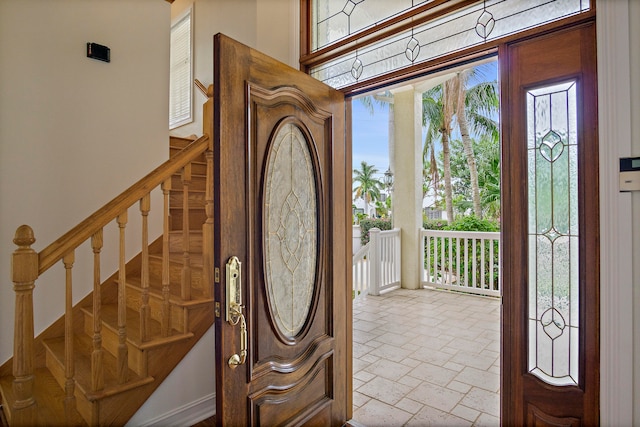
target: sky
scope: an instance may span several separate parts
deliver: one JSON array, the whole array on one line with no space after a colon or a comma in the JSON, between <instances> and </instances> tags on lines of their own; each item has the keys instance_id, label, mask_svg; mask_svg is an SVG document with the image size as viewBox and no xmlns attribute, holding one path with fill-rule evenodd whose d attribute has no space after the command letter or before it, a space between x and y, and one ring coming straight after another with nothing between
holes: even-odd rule
<instances>
[{"instance_id":1,"label":"sky","mask_svg":"<svg viewBox=\"0 0 640 427\"><path fill-rule=\"evenodd\" d=\"M389 114L387 105L373 101L374 114L370 113L361 100L356 98L352 102L352 161L353 169L360 169L361 162L365 161L370 165L374 165L378 170L381 178L389 166L388 137L388 118ZM491 80L497 79L497 60L480 66L473 80L472 84L482 79Z\"/></svg>"},{"instance_id":2,"label":"sky","mask_svg":"<svg viewBox=\"0 0 640 427\"><path fill-rule=\"evenodd\" d=\"M386 105L381 105L376 102L373 103L374 111L374 115L369 112L360 99L353 99L352 104L352 149L353 169L360 169L360 165L362 161L366 161L370 165L375 165L381 175L386 171L389 166L388 137L388 109Z\"/></svg>"}]
</instances>

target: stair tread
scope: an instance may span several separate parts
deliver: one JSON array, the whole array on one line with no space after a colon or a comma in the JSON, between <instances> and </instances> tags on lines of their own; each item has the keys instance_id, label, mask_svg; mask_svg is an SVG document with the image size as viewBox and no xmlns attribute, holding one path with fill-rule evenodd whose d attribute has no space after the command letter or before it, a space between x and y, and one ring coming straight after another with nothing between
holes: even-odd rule
<instances>
[{"instance_id":1,"label":"stair tread","mask_svg":"<svg viewBox=\"0 0 640 427\"><path fill-rule=\"evenodd\" d=\"M205 297L201 288L193 287L191 289L191 300L185 302L181 297L180 285L172 283L170 287L170 302L175 305L182 306L188 306L197 305L213 301L213 297ZM149 291L150 295L162 300L162 285L156 282L150 281L149 286ZM127 278L127 285L133 286L137 288L141 288L141 281L139 277Z\"/></svg>"},{"instance_id":2,"label":"stair tread","mask_svg":"<svg viewBox=\"0 0 640 427\"><path fill-rule=\"evenodd\" d=\"M191 237L196 236L194 237L202 236L202 230L190 230L189 233ZM180 235L180 237L183 233L183 231L181 230L170 230L169 233L171 235Z\"/></svg>"},{"instance_id":3,"label":"stair tread","mask_svg":"<svg viewBox=\"0 0 640 427\"><path fill-rule=\"evenodd\" d=\"M202 269L203 263L203 255L200 253L190 253L190 267L198 269ZM181 252L170 252L169 257L169 263L175 264L182 265L184 260L183 253ZM162 260L162 253L150 253L148 257Z\"/></svg>"},{"instance_id":4,"label":"stair tread","mask_svg":"<svg viewBox=\"0 0 640 427\"><path fill-rule=\"evenodd\" d=\"M159 322L151 318L148 319L149 335L151 339L145 342L142 341L140 335L140 316L138 311L128 307L126 311L127 333L127 341L140 349L152 347L155 344L163 344L167 342L166 338L162 338L161 330L161 326ZM116 332L118 331L118 309L117 304L103 304L101 308L101 318L104 325ZM189 333L182 333L174 329L171 332L171 341L190 338L193 334ZM91 310L88 306L82 309L89 314L91 314Z\"/></svg>"},{"instance_id":5,"label":"stair tread","mask_svg":"<svg viewBox=\"0 0 640 427\"><path fill-rule=\"evenodd\" d=\"M62 425L85 426L87 424L75 408L67 413L70 418L66 418L64 404L65 393L47 368L36 368L34 371L34 380L33 395L37 403L36 412L36 419L37 425ZM0 386L3 392L3 405L6 416L8 408L15 400L12 389L13 377L8 376L0 378Z\"/></svg>"},{"instance_id":6,"label":"stair tread","mask_svg":"<svg viewBox=\"0 0 640 427\"><path fill-rule=\"evenodd\" d=\"M154 379L151 377L143 377L138 375L132 370L128 368L128 381L124 384L118 384L117 373L117 359L107 351L103 349L104 388L100 391L95 392L91 392L91 365L92 339L85 334L74 334L74 364L76 384L88 399L92 400L103 396L107 396L119 391L146 384ZM59 337L45 340L44 345L62 365L65 359L65 342L64 337Z\"/></svg>"}]
</instances>

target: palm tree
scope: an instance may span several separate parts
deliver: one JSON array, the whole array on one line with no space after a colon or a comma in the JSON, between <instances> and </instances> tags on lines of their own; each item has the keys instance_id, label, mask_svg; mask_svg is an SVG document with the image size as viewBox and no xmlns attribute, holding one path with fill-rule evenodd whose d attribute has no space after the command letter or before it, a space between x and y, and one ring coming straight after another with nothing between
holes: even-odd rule
<instances>
[{"instance_id":1,"label":"palm tree","mask_svg":"<svg viewBox=\"0 0 640 427\"><path fill-rule=\"evenodd\" d=\"M435 156L435 148L436 142L440 141L442 145L445 195L445 204L448 218L453 221L453 199L451 179L451 153L450 145L453 119L455 118L462 137L463 148L471 176L471 187L474 213L478 218L482 218L482 206L478 181L477 167L470 132L470 128L480 136L492 136L497 142L498 134L497 123L490 117L498 110L497 82L481 82L467 89L468 82L478 68L461 71L442 84L423 93L423 125L428 126L423 151L423 164L429 164L428 173L432 183L438 183L437 166ZM427 172L425 167L425 179Z\"/></svg>"},{"instance_id":2,"label":"palm tree","mask_svg":"<svg viewBox=\"0 0 640 427\"><path fill-rule=\"evenodd\" d=\"M479 165L479 176L478 178L481 189L480 195L484 213L492 219L499 219L500 215L500 154L499 145L491 139L489 143L485 143L486 139L481 141L481 148L483 151L483 158Z\"/></svg>"},{"instance_id":3,"label":"palm tree","mask_svg":"<svg viewBox=\"0 0 640 427\"><path fill-rule=\"evenodd\" d=\"M422 122L423 127L427 127L423 149L423 200L427 195L430 187L433 188L435 195L439 186L440 176L436 156L436 144L440 139L440 124L442 121L441 86L438 86L422 94L423 113Z\"/></svg>"},{"instance_id":4,"label":"palm tree","mask_svg":"<svg viewBox=\"0 0 640 427\"><path fill-rule=\"evenodd\" d=\"M369 203L377 201L380 197L380 192L384 184L377 178L375 176L379 171L375 166L367 164L365 161L361 161L361 169L353 169L353 183L358 184L353 190L355 199L359 198L363 199L368 211Z\"/></svg>"},{"instance_id":5,"label":"palm tree","mask_svg":"<svg viewBox=\"0 0 640 427\"><path fill-rule=\"evenodd\" d=\"M453 212L453 199L451 178L450 157L450 151L449 142L451 138L452 127L451 125L455 110L453 101L457 94L456 79L451 79L442 84L437 86L423 93L423 125L427 126L427 130L423 152L425 158L430 152L429 171L433 183L438 182L437 169L437 165L435 159L435 144L439 140L442 146L445 199L445 206L448 221L452 221L454 217Z\"/></svg>"},{"instance_id":6,"label":"palm tree","mask_svg":"<svg viewBox=\"0 0 640 427\"><path fill-rule=\"evenodd\" d=\"M469 121L471 121L474 132L480 136L491 135L497 142L498 134L497 124L491 117L498 109L497 82L481 82L472 87L467 89L468 80L473 76L476 69L468 69L457 73L453 78L458 80L456 87L458 92L455 105L456 117L462 140L464 151L469 169L474 213L476 217L482 218L482 206L479 187L477 167L469 130Z\"/></svg>"}]
</instances>

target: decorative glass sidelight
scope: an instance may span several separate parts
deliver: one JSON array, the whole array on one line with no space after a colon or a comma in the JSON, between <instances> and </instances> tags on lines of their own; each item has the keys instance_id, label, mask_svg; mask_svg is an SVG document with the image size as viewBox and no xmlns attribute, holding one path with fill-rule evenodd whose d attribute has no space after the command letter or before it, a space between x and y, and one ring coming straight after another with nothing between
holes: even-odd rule
<instances>
[{"instance_id":1,"label":"decorative glass sidelight","mask_svg":"<svg viewBox=\"0 0 640 427\"><path fill-rule=\"evenodd\" d=\"M529 262L528 305L528 371L551 385L577 385L579 364L579 289L578 274L579 246L578 207L578 158L576 80L527 91L528 198L528 230Z\"/></svg>"},{"instance_id":2,"label":"decorative glass sidelight","mask_svg":"<svg viewBox=\"0 0 640 427\"><path fill-rule=\"evenodd\" d=\"M316 205L316 190L314 169L307 141L299 127L289 122L281 127L276 133L269 151L265 177L263 216L264 236L264 257L265 279L271 313L274 323L281 334L290 339L296 336L302 329L307 319L312 302L317 258L317 233L318 221Z\"/></svg>"}]
</instances>

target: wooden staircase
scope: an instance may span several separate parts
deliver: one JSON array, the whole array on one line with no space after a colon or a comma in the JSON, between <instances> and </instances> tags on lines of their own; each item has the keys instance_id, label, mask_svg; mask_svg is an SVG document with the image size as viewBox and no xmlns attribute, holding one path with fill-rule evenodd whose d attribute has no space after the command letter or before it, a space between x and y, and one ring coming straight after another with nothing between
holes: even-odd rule
<instances>
[{"instance_id":1,"label":"wooden staircase","mask_svg":"<svg viewBox=\"0 0 640 427\"><path fill-rule=\"evenodd\" d=\"M14 357L0 367L0 389L3 412L9 425L124 425L211 326L214 319L212 284L212 190L206 181L212 179L212 153L209 139L207 135L197 139L170 138L170 160L38 254L30 246L36 241L29 226L20 226L13 241L18 245L13 258L13 277L16 294L16 327L14 345ZM37 292L36 278L54 264L64 264L66 283L61 287L66 294L65 314L37 337L33 337L33 292ZM72 273L76 249L89 239L93 251L94 291L72 307ZM105 280L99 275L104 225L117 221L120 241L119 270ZM130 207L139 202L143 243L141 253L126 262L124 252L125 233ZM151 190L161 186L164 207L163 232L155 241L148 242L148 224Z\"/></svg>"}]
</instances>

